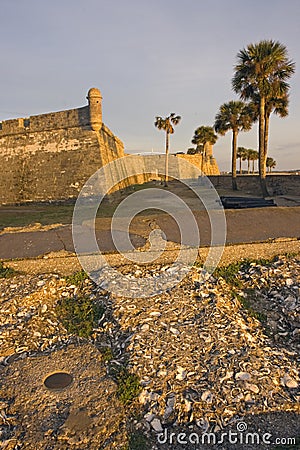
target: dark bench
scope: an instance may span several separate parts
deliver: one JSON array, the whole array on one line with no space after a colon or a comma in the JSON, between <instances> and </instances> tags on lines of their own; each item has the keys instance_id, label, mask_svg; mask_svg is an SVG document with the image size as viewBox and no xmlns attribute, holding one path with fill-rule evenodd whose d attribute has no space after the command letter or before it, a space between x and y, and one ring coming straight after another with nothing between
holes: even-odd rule
<instances>
[{"instance_id":1,"label":"dark bench","mask_svg":"<svg viewBox=\"0 0 300 450\"><path fill-rule=\"evenodd\" d=\"M227 209L232 209L251 208L262 207L277 206L274 201L273 199L268 199L252 197L233 197L221 196L220 199L224 208Z\"/></svg>"}]
</instances>

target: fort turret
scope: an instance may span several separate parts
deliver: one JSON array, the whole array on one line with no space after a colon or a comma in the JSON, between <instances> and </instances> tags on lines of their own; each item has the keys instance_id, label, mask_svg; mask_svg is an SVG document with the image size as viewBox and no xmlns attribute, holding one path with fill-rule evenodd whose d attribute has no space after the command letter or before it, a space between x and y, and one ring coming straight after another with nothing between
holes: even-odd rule
<instances>
[{"instance_id":1,"label":"fort turret","mask_svg":"<svg viewBox=\"0 0 300 450\"><path fill-rule=\"evenodd\" d=\"M91 88L88 92L87 98L89 103L89 109L90 125L93 131L97 131L97 132L101 129L102 125L102 98L100 90L96 88Z\"/></svg>"}]
</instances>

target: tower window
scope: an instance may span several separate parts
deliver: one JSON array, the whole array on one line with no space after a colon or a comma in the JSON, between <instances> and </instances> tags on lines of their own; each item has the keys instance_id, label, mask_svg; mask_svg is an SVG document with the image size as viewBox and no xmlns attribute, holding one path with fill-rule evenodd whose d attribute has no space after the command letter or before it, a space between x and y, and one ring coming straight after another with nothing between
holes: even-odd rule
<instances>
[{"instance_id":1,"label":"tower window","mask_svg":"<svg viewBox=\"0 0 300 450\"><path fill-rule=\"evenodd\" d=\"M24 119L24 123L23 121L24 124L25 129L26 128L30 126L30 119L28 118L29 119Z\"/></svg>"}]
</instances>

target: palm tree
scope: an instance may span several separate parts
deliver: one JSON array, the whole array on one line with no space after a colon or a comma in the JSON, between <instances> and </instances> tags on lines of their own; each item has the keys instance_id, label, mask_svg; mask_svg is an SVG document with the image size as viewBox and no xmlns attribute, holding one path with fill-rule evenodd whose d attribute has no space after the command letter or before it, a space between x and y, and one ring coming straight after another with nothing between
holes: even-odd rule
<instances>
[{"instance_id":1,"label":"palm tree","mask_svg":"<svg viewBox=\"0 0 300 450\"><path fill-rule=\"evenodd\" d=\"M242 161L245 161L247 158L247 149L243 147L238 147L237 150L237 159L239 159L239 173L242 174Z\"/></svg>"},{"instance_id":2,"label":"palm tree","mask_svg":"<svg viewBox=\"0 0 300 450\"><path fill-rule=\"evenodd\" d=\"M177 115L176 117L175 113L170 113L170 115L165 118L159 117L161 116L156 116L156 119L154 124L158 129L163 130L166 132L166 144L165 151L166 149L165 164L165 180L164 185L168 187L168 167L169 145L169 135L174 133L174 129L173 125L177 125L180 121L181 120L181 116Z\"/></svg>"},{"instance_id":3,"label":"palm tree","mask_svg":"<svg viewBox=\"0 0 300 450\"><path fill-rule=\"evenodd\" d=\"M277 115L282 118L286 117L288 114L289 96L287 92L283 94L278 96L279 97L273 96L266 98L265 106L265 110L264 141L264 148L265 156L267 156L268 151L269 129L270 117L272 113ZM255 120L257 120L259 116L259 102L260 104L259 95L255 94L251 103L254 112Z\"/></svg>"},{"instance_id":4,"label":"palm tree","mask_svg":"<svg viewBox=\"0 0 300 450\"><path fill-rule=\"evenodd\" d=\"M205 159L212 155L208 155L208 146L210 145L214 145L219 137L214 133L214 129L210 126L200 126L195 130L194 135L191 142L197 146L197 153L201 153L202 157L201 166L201 171L203 176L204 159Z\"/></svg>"},{"instance_id":5,"label":"palm tree","mask_svg":"<svg viewBox=\"0 0 300 450\"><path fill-rule=\"evenodd\" d=\"M250 174L250 161L253 161L252 168L252 174L254 171L254 160L256 160L256 154L258 158L258 152L257 152L254 150L250 149L246 149L245 156L245 160L247 160L247 173Z\"/></svg>"},{"instance_id":6,"label":"palm tree","mask_svg":"<svg viewBox=\"0 0 300 450\"><path fill-rule=\"evenodd\" d=\"M287 82L295 70L295 63L288 59L287 49L284 45L277 41L269 40L264 40L254 44L249 44L247 48L240 51L237 56L238 62L235 67L235 73L232 82L233 90L238 93L242 99L252 99L257 95L259 99L259 172L263 197L268 195L266 184L266 161L267 155L265 151L265 133L266 103L269 98L279 98L288 93L289 85Z\"/></svg>"},{"instance_id":7,"label":"palm tree","mask_svg":"<svg viewBox=\"0 0 300 450\"><path fill-rule=\"evenodd\" d=\"M271 173L272 169L276 167L276 161L271 157L267 157L266 163L266 167L267 167L270 173Z\"/></svg>"},{"instance_id":8,"label":"palm tree","mask_svg":"<svg viewBox=\"0 0 300 450\"><path fill-rule=\"evenodd\" d=\"M268 147L269 131L269 127L270 115L273 113L277 115L282 118L288 116L289 97L287 92L280 97L272 97L268 98L266 102L265 113L265 126L264 145L265 157L267 158Z\"/></svg>"},{"instance_id":9,"label":"palm tree","mask_svg":"<svg viewBox=\"0 0 300 450\"><path fill-rule=\"evenodd\" d=\"M253 175L255 171L254 168L255 170L254 164L255 166L255 161L259 159L259 155L257 150L250 149L249 148L247 152L248 166L248 173L250 173L250 161L252 161L252 173Z\"/></svg>"},{"instance_id":10,"label":"palm tree","mask_svg":"<svg viewBox=\"0 0 300 450\"><path fill-rule=\"evenodd\" d=\"M192 155L198 154L199 153L203 153L199 150L201 149L197 147L198 148L191 147L189 149L188 147L187 154Z\"/></svg>"},{"instance_id":11,"label":"palm tree","mask_svg":"<svg viewBox=\"0 0 300 450\"><path fill-rule=\"evenodd\" d=\"M215 118L215 122L214 127L215 131L221 135L225 135L226 132L230 130L232 131L232 189L237 191L236 170L237 148L237 136L240 131L245 131L250 130L253 122L253 115L252 110L248 105L241 101L229 101L228 103L224 103L220 108Z\"/></svg>"}]
</instances>

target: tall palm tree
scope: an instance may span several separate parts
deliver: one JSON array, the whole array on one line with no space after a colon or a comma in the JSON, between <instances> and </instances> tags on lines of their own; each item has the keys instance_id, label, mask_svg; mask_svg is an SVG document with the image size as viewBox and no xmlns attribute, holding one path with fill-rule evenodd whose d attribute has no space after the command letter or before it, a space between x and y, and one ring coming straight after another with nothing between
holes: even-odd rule
<instances>
[{"instance_id":1,"label":"tall palm tree","mask_svg":"<svg viewBox=\"0 0 300 450\"><path fill-rule=\"evenodd\" d=\"M248 149L247 153L248 165L248 173L250 173L250 161L252 161L252 174L254 174L255 170L255 160L256 162L259 158L258 150Z\"/></svg>"},{"instance_id":2,"label":"tall palm tree","mask_svg":"<svg viewBox=\"0 0 300 450\"><path fill-rule=\"evenodd\" d=\"M225 135L226 132L230 130L232 131L232 189L237 191L236 170L237 148L237 136L240 131L246 131L250 130L253 122L253 117L252 110L248 105L241 101L229 101L228 103L224 103L220 108L215 118L215 122L214 127L215 131L221 135Z\"/></svg>"},{"instance_id":3,"label":"tall palm tree","mask_svg":"<svg viewBox=\"0 0 300 450\"><path fill-rule=\"evenodd\" d=\"M175 113L170 113L170 115L165 118L159 117L161 116L156 116L156 119L154 124L158 129L163 130L166 132L166 144L165 149L166 153L165 158L165 180L164 185L168 187L168 167L169 145L169 135L174 133L174 129L173 125L177 125L180 121L181 120L181 116L177 115L176 117Z\"/></svg>"},{"instance_id":4,"label":"tall palm tree","mask_svg":"<svg viewBox=\"0 0 300 450\"><path fill-rule=\"evenodd\" d=\"M264 145L265 159L267 160L268 145L269 135L269 129L270 115L273 113L277 115L282 118L287 116L288 114L289 97L288 92L279 97L272 97L268 98L266 102L265 113L265 124Z\"/></svg>"},{"instance_id":5,"label":"tall palm tree","mask_svg":"<svg viewBox=\"0 0 300 450\"><path fill-rule=\"evenodd\" d=\"M272 113L277 115L282 118L286 117L288 114L289 96L287 92L283 94L276 97L274 92L271 97L266 97L265 108L265 116L264 121L265 119L264 132L264 147L265 157L267 157L268 150L269 130L270 117ZM260 100L259 95L255 94L251 102L255 118L256 121L259 116Z\"/></svg>"},{"instance_id":6,"label":"tall palm tree","mask_svg":"<svg viewBox=\"0 0 300 450\"><path fill-rule=\"evenodd\" d=\"M250 149L246 149L244 158L245 158L246 161L247 159L247 174L251 173L250 172L250 154L251 150Z\"/></svg>"},{"instance_id":7,"label":"tall palm tree","mask_svg":"<svg viewBox=\"0 0 300 450\"><path fill-rule=\"evenodd\" d=\"M213 127L209 126L200 126L195 130L194 135L191 142L197 146L197 152L201 153L202 157L201 166L201 171L203 175L204 162L204 158L205 160L208 156L206 152L207 152L207 145L209 144L214 145L219 137L214 133L214 131Z\"/></svg>"},{"instance_id":8,"label":"tall palm tree","mask_svg":"<svg viewBox=\"0 0 300 450\"><path fill-rule=\"evenodd\" d=\"M193 155L197 154L202 153L202 149L199 145L197 148L192 147L188 148L187 152L188 153L186 154Z\"/></svg>"},{"instance_id":9,"label":"tall palm tree","mask_svg":"<svg viewBox=\"0 0 300 450\"><path fill-rule=\"evenodd\" d=\"M266 164L267 169L268 167L269 172L271 172L273 168L275 168L277 163L276 162L272 157L267 157Z\"/></svg>"},{"instance_id":10,"label":"tall palm tree","mask_svg":"<svg viewBox=\"0 0 300 450\"><path fill-rule=\"evenodd\" d=\"M237 159L239 159L239 173L242 174L242 161L245 161L247 158L247 149L243 147L238 147L237 150Z\"/></svg>"},{"instance_id":11,"label":"tall palm tree","mask_svg":"<svg viewBox=\"0 0 300 450\"><path fill-rule=\"evenodd\" d=\"M247 160L247 174L250 174L250 162L255 160L255 156L254 152L258 154L255 150L250 149L246 149L245 154L245 160ZM253 168L253 173L254 171L254 166ZM254 164L253 162L252 167Z\"/></svg>"},{"instance_id":12,"label":"tall palm tree","mask_svg":"<svg viewBox=\"0 0 300 450\"><path fill-rule=\"evenodd\" d=\"M266 160L267 156L265 150L265 125L266 101L270 98L274 97L278 98L288 93L289 87L288 81L295 70L295 63L288 59L287 49L284 45L277 41L269 40L263 40L255 44L249 44L247 48L240 51L237 56L238 61L235 67L235 73L232 80L232 86L234 91L240 94L241 99L252 99L257 95L259 99L259 172L262 192L263 196L268 196L266 181Z\"/></svg>"}]
</instances>

